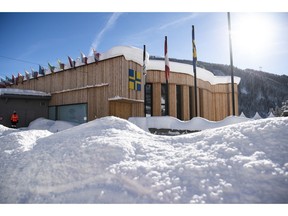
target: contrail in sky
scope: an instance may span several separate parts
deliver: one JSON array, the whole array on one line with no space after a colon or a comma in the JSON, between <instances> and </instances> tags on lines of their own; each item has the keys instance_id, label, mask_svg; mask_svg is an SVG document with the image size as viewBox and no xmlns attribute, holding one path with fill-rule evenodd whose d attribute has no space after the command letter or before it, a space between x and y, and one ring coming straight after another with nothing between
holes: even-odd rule
<instances>
[{"instance_id":1,"label":"contrail in sky","mask_svg":"<svg viewBox=\"0 0 288 216\"><path fill-rule=\"evenodd\" d=\"M115 23L122 13L113 13L104 27L96 37L93 42L91 46L96 50L98 45L100 42L102 38L106 32L107 31L112 28ZM92 55L93 54L92 49L90 49L90 54L88 55Z\"/></svg>"},{"instance_id":2,"label":"contrail in sky","mask_svg":"<svg viewBox=\"0 0 288 216\"><path fill-rule=\"evenodd\" d=\"M195 18L199 15L198 13L194 13L188 16L183 17L177 20L175 20L171 22L164 24L158 28L161 30L165 29L172 26L180 24L188 20Z\"/></svg>"}]
</instances>

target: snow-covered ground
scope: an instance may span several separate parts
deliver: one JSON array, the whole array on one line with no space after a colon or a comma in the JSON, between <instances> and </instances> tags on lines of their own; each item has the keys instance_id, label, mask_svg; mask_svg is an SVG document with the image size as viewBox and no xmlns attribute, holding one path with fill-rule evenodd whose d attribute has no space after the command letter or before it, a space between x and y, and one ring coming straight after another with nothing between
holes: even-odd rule
<instances>
[{"instance_id":1,"label":"snow-covered ground","mask_svg":"<svg viewBox=\"0 0 288 216\"><path fill-rule=\"evenodd\" d=\"M0 203L288 203L288 118L282 117L248 121L229 125L205 130L197 133L175 136L160 136L151 134L141 129L131 122L114 117L106 117L76 126L61 122L44 119L38 119L30 124L29 128L11 129L0 125Z\"/></svg>"}]
</instances>

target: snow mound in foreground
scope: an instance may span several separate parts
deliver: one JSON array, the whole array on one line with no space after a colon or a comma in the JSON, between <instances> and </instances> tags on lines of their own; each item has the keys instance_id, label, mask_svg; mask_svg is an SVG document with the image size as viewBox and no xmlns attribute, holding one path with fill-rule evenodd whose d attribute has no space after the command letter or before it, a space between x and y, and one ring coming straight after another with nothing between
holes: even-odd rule
<instances>
[{"instance_id":1,"label":"snow mound in foreground","mask_svg":"<svg viewBox=\"0 0 288 216\"><path fill-rule=\"evenodd\" d=\"M65 121L61 121L59 120L55 121L43 118L37 118L37 119L33 121L29 124L28 129L29 129L47 130L54 133L57 132L65 130L80 124Z\"/></svg>"},{"instance_id":2,"label":"snow mound in foreground","mask_svg":"<svg viewBox=\"0 0 288 216\"><path fill-rule=\"evenodd\" d=\"M172 137L154 135L147 133L128 121L113 117L106 117L65 130L37 140L33 148L28 151L9 154L0 150L0 203L7 203L288 203L288 135L287 130L288 118L277 118L252 121L219 128L206 130L198 133ZM0 145L6 136L0 136Z\"/></svg>"}]
</instances>

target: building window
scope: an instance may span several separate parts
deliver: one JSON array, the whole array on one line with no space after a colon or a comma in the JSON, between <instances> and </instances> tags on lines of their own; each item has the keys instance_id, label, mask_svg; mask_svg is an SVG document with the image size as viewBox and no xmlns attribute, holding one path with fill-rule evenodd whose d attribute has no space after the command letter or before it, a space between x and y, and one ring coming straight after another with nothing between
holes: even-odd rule
<instances>
[{"instance_id":1,"label":"building window","mask_svg":"<svg viewBox=\"0 0 288 216\"><path fill-rule=\"evenodd\" d=\"M57 117L56 112L56 107L55 106L51 106L50 108L49 106L48 113L48 118L52 120L56 120L56 115Z\"/></svg>"},{"instance_id":2,"label":"building window","mask_svg":"<svg viewBox=\"0 0 288 216\"><path fill-rule=\"evenodd\" d=\"M151 83L147 83L145 87L145 115L146 117L154 115L152 113L153 107L152 109L153 104L153 100L152 102L153 97L152 96L153 92L152 85Z\"/></svg>"},{"instance_id":3,"label":"building window","mask_svg":"<svg viewBox=\"0 0 288 216\"><path fill-rule=\"evenodd\" d=\"M195 107L194 109L193 97L194 99L193 91L193 87L189 87L189 97L190 101L189 99L190 114L190 118L191 120L194 116L193 115L194 111Z\"/></svg>"},{"instance_id":4,"label":"building window","mask_svg":"<svg viewBox=\"0 0 288 216\"><path fill-rule=\"evenodd\" d=\"M83 123L87 122L87 104L72 104L74 105L69 105L57 106L49 107L49 119L55 120L59 120L72 122L79 123Z\"/></svg>"},{"instance_id":5,"label":"building window","mask_svg":"<svg viewBox=\"0 0 288 216\"><path fill-rule=\"evenodd\" d=\"M176 85L176 98L177 114L177 118L181 120L182 120L182 90L180 85Z\"/></svg>"},{"instance_id":6,"label":"building window","mask_svg":"<svg viewBox=\"0 0 288 216\"><path fill-rule=\"evenodd\" d=\"M167 89L166 84L161 84L161 115L164 116L166 115L166 87Z\"/></svg>"}]
</instances>

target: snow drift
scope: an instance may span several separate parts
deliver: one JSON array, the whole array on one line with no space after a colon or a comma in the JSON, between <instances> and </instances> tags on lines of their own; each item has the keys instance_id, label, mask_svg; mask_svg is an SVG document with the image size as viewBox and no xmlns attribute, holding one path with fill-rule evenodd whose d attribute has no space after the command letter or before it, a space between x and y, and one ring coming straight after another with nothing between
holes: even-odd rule
<instances>
[{"instance_id":1,"label":"snow drift","mask_svg":"<svg viewBox=\"0 0 288 216\"><path fill-rule=\"evenodd\" d=\"M182 121L174 117L168 116L153 116L149 117L130 117L128 120L139 127L148 132L149 132L149 128L177 130L181 130L200 131L202 130L216 128L224 126L243 122L250 121L251 121L251 119L244 117L233 116L229 116L224 119L220 121L211 121L201 117L193 117L191 120L187 121Z\"/></svg>"},{"instance_id":2,"label":"snow drift","mask_svg":"<svg viewBox=\"0 0 288 216\"><path fill-rule=\"evenodd\" d=\"M8 129L0 125L0 203L7 203L288 203L288 118L274 118L244 122L214 129L208 129L198 133L171 137L154 135L146 132L130 122L114 117L106 117L96 120L55 133L45 130L39 130L36 137L36 130L16 130ZM36 138L25 151L15 151L25 142L32 137Z\"/></svg>"}]
</instances>

